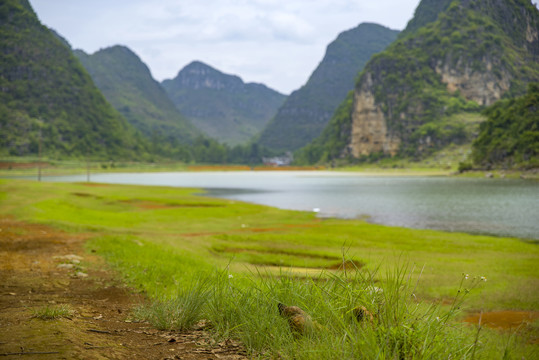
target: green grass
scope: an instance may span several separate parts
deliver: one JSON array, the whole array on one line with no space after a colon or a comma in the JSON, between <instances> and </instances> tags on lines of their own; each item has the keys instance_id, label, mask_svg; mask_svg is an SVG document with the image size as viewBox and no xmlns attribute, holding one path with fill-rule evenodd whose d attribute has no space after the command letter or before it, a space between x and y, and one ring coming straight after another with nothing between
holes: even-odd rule
<instances>
[{"instance_id":1,"label":"green grass","mask_svg":"<svg viewBox=\"0 0 539 360\"><path fill-rule=\"evenodd\" d=\"M134 319L147 321L159 330L175 330L182 331L190 329L193 325L201 319L203 310L209 297L211 284L208 277L193 276L189 284L182 286L172 297L159 299L148 305L141 306L135 309L134 314Z\"/></svg>"},{"instance_id":2,"label":"green grass","mask_svg":"<svg viewBox=\"0 0 539 360\"><path fill-rule=\"evenodd\" d=\"M420 159L404 158L384 158L374 163L366 163L353 166L345 166L338 169L342 171L359 171L389 173L423 176L426 175L449 175L457 171L459 163L470 161L471 149L471 144L458 145L450 144L442 149L435 151L431 154Z\"/></svg>"},{"instance_id":3,"label":"green grass","mask_svg":"<svg viewBox=\"0 0 539 360\"><path fill-rule=\"evenodd\" d=\"M64 317L70 317L73 312L71 308L67 305L61 305L53 306L47 305L40 308L32 309L32 317L37 318L43 320L52 320Z\"/></svg>"},{"instance_id":4,"label":"green grass","mask_svg":"<svg viewBox=\"0 0 539 360\"><path fill-rule=\"evenodd\" d=\"M136 172L152 172L175 171L187 171L187 165L182 162L163 162L159 163L147 162L135 162L121 161L117 162L109 161L101 161L91 160L87 162L84 158L68 160L51 159L44 157L41 160L42 164L41 171L41 176L78 175L82 175L86 176L89 171L91 179L92 174L101 173ZM39 158L34 156L29 157L1 157L0 162L6 163L0 170L0 177L7 177L34 176L37 180ZM32 164L32 166L21 167L21 164Z\"/></svg>"},{"instance_id":5,"label":"green grass","mask_svg":"<svg viewBox=\"0 0 539 360\"><path fill-rule=\"evenodd\" d=\"M216 337L241 339L253 356L295 358L449 358L492 358L491 354L524 354L530 349L523 334L511 337L481 328L479 341L475 341L476 330L456 322L468 312L495 310L539 310L539 251L537 244L517 239L399 228L370 224L359 220L317 219L313 213L280 210L269 207L197 196L200 190L159 187L43 183L0 179L0 214L27 221L44 223L70 231L94 233L87 247L105 258L129 285L148 295L153 302L137 311L136 316L164 329L185 329L201 319L207 319ZM298 339L291 334L286 321L278 316L277 302L300 306L327 330L329 334ZM355 323L348 320L351 308L364 305L377 316L376 326ZM330 270L344 260L352 261L360 269L343 271ZM465 289L471 290L461 305L460 300ZM383 289L383 293L373 292L374 287ZM469 274L469 280L463 280L463 274ZM487 282L477 282L482 277L486 277ZM456 298L459 306L451 306Z\"/></svg>"}]
</instances>

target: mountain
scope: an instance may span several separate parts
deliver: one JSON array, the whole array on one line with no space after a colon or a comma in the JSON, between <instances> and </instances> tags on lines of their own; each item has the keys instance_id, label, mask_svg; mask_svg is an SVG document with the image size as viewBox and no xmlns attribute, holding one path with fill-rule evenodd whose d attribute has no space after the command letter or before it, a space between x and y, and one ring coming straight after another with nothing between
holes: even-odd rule
<instances>
[{"instance_id":1,"label":"mountain","mask_svg":"<svg viewBox=\"0 0 539 360\"><path fill-rule=\"evenodd\" d=\"M148 68L135 53L125 46L114 46L94 52L91 56L80 50L75 50L75 54L91 76L94 82L108 100L132 125L148 137L159 138L172 143L191 143L195 137L200 135L199 131L187 120L181 115L158 82L154 80Z\"/></svg>"},{"instance_id":2,"label":"mountain","mask_svg":"<svg viewBox=\"0 0 539 360\"><path fill-rule=\"evenodd\" d=\"M355 78L365 65L372 55L385 49L389 44L395 40L399 32L376 24L363 23L355 28L341 33L333 42L328 45L325 56L313 73L306 84L290 95L272 120L260 135L259 143L264 146L279 150L295 150L307 144L319 135L326 126L337 107L345 97L348 91L353 90Z\"/></svg>"},{"instance_id":3,"label":"mountain","mask_svg":"<svg viewBox=\"0 0 539 360\"><path fill-rule=\"evenodd\" d=\"M244 83L239 77L225 74L201 62L195 61L183 68L174 79L161 82L163 87L179 111L185 116L199 129L211 137L223 142L233 145L246 142L255 134L259 132L274 115L285 99L285 96L261 84L251 83Z\"/></svg>"},{"instance_id":4,"label":"mountain","mask_svg":"<svg viewBox=\"0 0 539 360\"><path fill-rule=\"evenodd\" d=\"M504 99L487 108L484 112L488 120L481 124L479 134L473 143L472 152L472 157L475 163L481 167L488 169L494 167L515 168L539 168L539 83L529 84L527 94L513 99Z\"/></svg>"},{"instance_id":5,"label":"mountain","mask_svg":"<svg viewBox=\"0 0 539 360\"><path fill-rule=\"evenodd\" d=\"M470 131L468 114L477 112L502 98L509 98L524 94L528 83L539 81L539 10L528 0L466 0L444 1L422 0L413 18L398 39L384 51L371 59L360 76L353 91L343 103L321 136L301 151L301 158L315 161L342 158L357 158L400 155L418 157L451 143L469 143L475 135Z\"/></svg>"},{"instance_id":6,"label":"mountain","mask_svg":"<svg viewBox=\"0 0 539 360\"><path fill-rule=\"evenodd\" d=\"M439 14L446 10L449 6L453 0L422 0L418 5L418 6L415 10L413 18L409 21L403 34L407 34L413 32L422 27L428 24L437 20Z\"/></svg>"},{"instance_id":7,"label":"mountain","mask_svg":"<svg viewBox=\"0 0 539 360\"><path fill-rule=\"evenodd\" d=\"M146 154L145 143L127 122L105 99L93 83L90 77L78 60L58 37L47 28L41 24L27 0L5 0L0 3L0 153L4 155L34 155L38 153L40 136L44 155L51 157L73 157L90 155L103 158L140 158Z\"/></svg>"}]
</instances>

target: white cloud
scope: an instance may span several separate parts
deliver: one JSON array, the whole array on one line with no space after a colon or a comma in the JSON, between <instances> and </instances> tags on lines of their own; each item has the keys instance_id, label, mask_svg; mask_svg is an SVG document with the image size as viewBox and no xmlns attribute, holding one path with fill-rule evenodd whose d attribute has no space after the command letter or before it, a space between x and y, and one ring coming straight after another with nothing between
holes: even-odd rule
<instances>
[{"instance_id":1,"label":"white cloud","mask_svg":"<svg viewBox=\"0 0 539 360\"><path fill-rule=\"evenodd\" d=\"M356 26L362 22L375 22L396 29L402 29L411 17L419 0L198 0L162 0L158 1L130 0L29 0L43 23L55 29L75 47L91 53L99 49L117 44L126 45L138 54L149 67L157 80L174 77L181 68L193 60L203 61L222 71L238 75L246 81L261 82L282 92L289 93L304 84L323 56L326 46L341 32Z\"/></svg>"}]
</instances>

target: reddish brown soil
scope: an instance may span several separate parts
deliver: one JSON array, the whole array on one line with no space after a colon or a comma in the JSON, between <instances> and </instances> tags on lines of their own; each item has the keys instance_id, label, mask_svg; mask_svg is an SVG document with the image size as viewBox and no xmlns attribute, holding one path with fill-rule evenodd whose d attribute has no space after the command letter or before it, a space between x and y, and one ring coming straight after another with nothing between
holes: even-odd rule
<instances>
[{"instance_id":1,"label":"reddish brown soil","mask_svg":"<svg viewBox=\"0 0 539 360\"><path fill-rule=\"evenodd\" d=\"M348 271L353 271L358 270L365 266L365 264L361 262L353 260L346 260L346 261L338 263L334 265L329 267L329 269L336 270L342 270L344 269Z\"/></svg>"},{"instance_id":2,"label":"reddish brown soil","mask_svg":"<svg viewBox=\"0 0 539 360\"><path fill-rule=\"evenodd\" d=\"M40 162L33 162L23 163L13 162L9 162L3 161L5 162L0 162L0 169L26 169L37 168L41 163L41 167L48 167L49 163L44 162L38 163Z\"/></svg>"},{"instance_id":3,"label":"reddish brown soil","mask_svg":"<svg viewBox=\"0 0 539 360\"><path fill-rule=\"evenodd\" d=\"M201 325L191 332L183 333L159 331L144 323L129 322L131 309L145 299L117 281L112 271L107 271L99 257L84 252L82 245L87 236L62 232L42 225L27 224L7 218L0 218L0 358L8 359L105 359L245 359L245 352L239 344L231 341L216 343ZM43 320L33 317L33 310L67 304L72 310L70 317L53 320ZM84 258L80 264L61 257L72 253ZM59 267L61 263L73 264L72 268Z\"/></svg>"},{"instance_id":4,"label":"reddish brown soil","mask_svg":"<svg viewBox=\"0 0 539 360\"><path fill-rule=\"evenodd\" d=\"M252 169L248 166L244 165L191 165L187 167L188 171L247 171Z\"/></svg>"},{"instance_id":5,"label":"reddish brown soil","mask_svg":"<svg viewBox=\"0 0 539 360\"><path fill-rule=\"evenodd\" d=\"M127 203L128 203L138 208L143 209L158 209L181 208L205 208L222 207L225 205L213 204L196 203L190 204L168 204L150 201L141 200L133 199L128 200L121 201Z\"/></svg>"},{"instance_id":6,"label":"reddish brown soil","mask_svg":"<svg viewBox=\"0 0 539 360\"><path fill-rule=\"evenodd\" d=\"M473 324L479 324L479 320L481 317L481 324L492 328L503 329L513 329L530 325L537 319L539 319L539 311L495 311L491 312L487 312L480 314L472 314L465 318L464 321Z\"/></svg>"},{"instance_id":7,"label":"reddish brown soil","mask_svg":"<svg viewBox=\"0 0 539 360\"><path fill-rule=\"evenodd\" d=\"M187 167L188 171L251 171L286 171L309 170L319 170L324 169L323 167L309 166L283 166L279 167L273 166L257 166L252 168L248 166L244 165L192 165Z\"/></svg>"},{"instance_id":8,"label":"reddish brown soil","mask_svg":"<svg viewBox=\"0 0 539 360\"><path fill-rule=\"evenodd\" d=\"M239 234L244 233L254 233L273 232L284 231L290 228L304 228L317 227L321 225L317 224L286 224L281 227L261 228L254 228L248 227L242 228L236 231L230 231L227 233L235 233ZM184 233L181 235L185 237L189 237L210 236L220 234L219 232L197 232L193 233ZM319 221L319 218L314 221Z\"/></svg>"}]
</instances>

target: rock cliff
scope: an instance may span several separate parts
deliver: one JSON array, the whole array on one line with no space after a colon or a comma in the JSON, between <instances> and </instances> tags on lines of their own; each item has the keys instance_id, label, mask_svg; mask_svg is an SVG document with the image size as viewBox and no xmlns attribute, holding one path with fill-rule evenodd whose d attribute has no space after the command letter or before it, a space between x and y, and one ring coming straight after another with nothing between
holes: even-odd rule
<instances>
[{"instance_id":1,"label":"rock cliff","mask_svg":"<svg viewBox=\"0 0 539 360\"><path fill-rule=\"evenodd\" d=\"M375 96L372 90L372 76L368 72L365 76L362 89L354 93L354 97L352 115L352 131L350 139L349 150L350 154L355 157L363 156L375 152L381 152L393 155L397 154L400 144L400 139L393 134L389 134L385 117L380 105L376 104L375 100Z\"/></svg>"},{"instance_id":2,"label":"rock cliff","mask_svg":"<svg viewBox=\"0 0 539 360\"><path fill-rule=\"evenodd\" d=\"M539 70L538 59L539 47L537 30L539 22L539 11L528 1L507 1L502 4L495 0L453 1L435 20L414 31L404 31L403 35L384 52L369 62L356 85L351 115L351 128L348 145L341 153L358 157L381 152L392 156L402 151L410 155L420 153L436 144L440 145L456 141L455 137L441 138L447 127L438 129L435 125L454 113L479 110L484 106L490 105L503 97L510 97L522 93L528 82L539 81ZM513 28L509 24L519 24Z\"/></svg>"},{"instance_id":3,"label":"rock cliff","mask_svg":"<svg viewBox=\"0 0 539 360\"><path fill-rule=\"evenodd\" d=\"M332 163L336 160L350 161L376 159L383 156L421 157L452 143L459 144L470 143L477 135L477 122L485 118L478 114L486 107L503 98L513 98L526 92L528 83L539 82L539 10L528 0L422 0L407 27L387 49L371 58L359 76L354 89L338 107L329 123L320 136L295 154L298 163Z\"/></svg>"},{"instance_id":4,"label":"rock cliff","mask_svg":"<svg viewBox=\"0 0 539 360\"><path fill-rule=\"evenodd\" d=\"M354 88L354 80L357 74L361 71L372 55L381 51L397 38L399 32L377 24L369 23L363 23L354 28L343 32L332 42L328 45L325 56L310 77L306 84L291 94L259 137L259 143L266 147L277 150L295 150L307 144L319 135L327 125L337 107L348 92Z\"/></svg>"},{"instance_id":5,"label":"rock cliff","mask_svg":"<svg viewBox=\"0 0 539 360\"><path fill-rule=\"evenodd\" d=\"M493 69L499 65L493 65L489 58L482 61L486 71L475 71L468 63L467 65L457 64L452 68L448 62L439 61L435 69L436 73L441 76L441 81L447 86L447 90L452 94L459 91L462 96L469 100L474 101L480 105L487 106L498 100L510 89L512 75L506 71L499 72L498 76L494 76Z\"/></svg>"}]
</instances>

